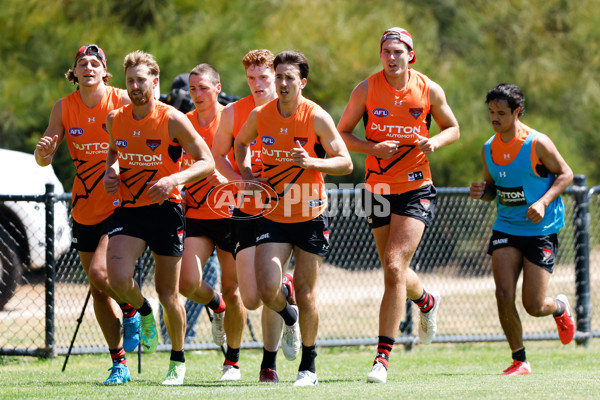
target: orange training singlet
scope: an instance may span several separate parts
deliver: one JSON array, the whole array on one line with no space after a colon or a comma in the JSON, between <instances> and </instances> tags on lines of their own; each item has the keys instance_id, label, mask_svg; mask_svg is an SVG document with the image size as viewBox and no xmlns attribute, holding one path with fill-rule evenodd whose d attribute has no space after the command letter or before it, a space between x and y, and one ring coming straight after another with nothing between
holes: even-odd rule
<instances>
[{"instance_id":1,"label":"orange training singlet","mask_svg":"<svg viewBox=\"0 0 600 400\"><path fill-rule=\"evenodd\" d=\"M179 144L171 141L168 128L169 117L174 108L156 100L153 110L146 117L138 121L133 118L132 108L131 104L121 108L115 113L112 128L112 136L118 149L121 183L119 187L119 194L120 206L127 207L139 207L149 205L153 203L147 193L150 186L147 182L154 181L180 171L182 149ZM169 201L180 203L182 198L179 188L175 186L168 199Z\"/></svg>"},{"instance_id":2,"label":"orange training singlet","mask_svg":"<svg viewBox=\"0 0 600 400\"><path fill-rule=\"evenodd\" d=\"M109 147L109 135L105 129L106 117L111 110L123 107L120 89L106 86L106 91L100 102L92 108L87 107L82 101L79 90L61 99L62 115L62 122L65 132L65 139L76 169L76 175L73 183L72 194L72 216L75 221L84 225L94 225L100 223L111 215L115 207L113 204L117 196L107 194L104 189L103 180L106 168L106 159Z\"/></svg>"},{"instance_id":3,"label":"orange training singlet","mask_svg":"<svg viewBox=\"0 0 600 400\"><path fill-rule=\"evenodd\" d=\"M523 144L530 133L533 129L521 122L519 130L514 138L507 143L503 142L498 132L491 144L491 154L493 162L501 166L506 166L516 158ZM542 164L538 158L535 149L536 144L539 136L533 139L531 157L531 163L533 171L538 172L537 166Z\"/></svg>"},{"instance_id":4,"label":"orange training singlet","mask_svg":"<svg viewBox=\"0 0 600 400\"><path fill-rule=\"evenodd\" d=\"M381 189L386 190L389 185L389 194L402 193L417 189L433 183L427 157L417 146L418 141L417 134L428 138L431 121L431 115L429 95L430 87L430 81L427 76L412 69L408 69L409 79L405 89L397 91L387 82L383 70L367 78L368 86L368 95L366 104L365 125L365 135L367 140L373 142L381 142L387 140L394 140L399 142L399 148L391 158L384 160L368 154L365 164L366 170L365 181L367 185L367 189L373 192L384 193Z\"/></svg>"},{"instance_id":5,"label":"orange training singlet","mask_svg":"<svg viewBox=\"0 0 600 400\"><path fill-rule=\"evenodd\" d=\"M225 198L223 193L212 189L216 188L207 181L207 177L200 180L186 185L185 186L186 217L197 219L218 219L230 217L234 202L228 203L223 201ZM219 104L217 114L213 121L205 127L201 127L198 121L198 112L196 109L187 113L186 115L193 125L196 130L204 140L209 147L212 147L213 140L221 119L222 113L224 106ZM184 151L182 159L182 170L188 168L193 164L194 160L190 157ZM233 164L233 148L227 156ZM234 201L234 195L230 194L229 199ZM233 185L228 185L228 187L233 187ZM219 194L218 198L215 194Z\"/></svg>"},{"instance_id":6,"label":"orange training singlet","mask_svg":"<svg viewBox=\"0 0 600 400\"><path fill-rule=\"evenodd\" d=\"M314 123L316 112L322 108L315 103L301 96L299 104L294 114L286 118L282 117L278 110L278 99L273 100L257 109L257 126L258 138L262 144L263 177L268 178L268 182L273 190L277 193L278 199L271 198L265 200L264 217L274 221L286 223L302 222L314 219L323 213L327 206L327 199L323 175L320 171L309 169L304 169L294 164L291 149L297 147L297 140L311 157L323 158L325 153L315 132Z\"/></svg>"}]
</instances>

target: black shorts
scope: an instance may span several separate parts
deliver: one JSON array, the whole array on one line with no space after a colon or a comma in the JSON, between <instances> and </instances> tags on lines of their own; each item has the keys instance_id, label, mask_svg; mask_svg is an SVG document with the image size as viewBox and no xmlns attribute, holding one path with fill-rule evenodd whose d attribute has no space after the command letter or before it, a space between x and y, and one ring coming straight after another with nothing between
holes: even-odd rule
<instances>
[{"instance_id":1,"label":"black shorts","mask_svg":"<svg viewBox=\"0 0 600 400\"><path fill-rule=\"evenodd\" d=\"M232 253L233 252L232 235L232 225L230 218L212 219L202 219L186 218L186 237L207 237L213 240L213 241L219 249Z\"/></svg>"},{"instance_id":2,"label":"black shorts","mask_svg":"<svg viewBox=\"0 0 600 400\"><path fill-rule=\"evenodd\" d=\"M185 233L185 218L181 204L165 201L162 205L156 204L139 207L117 207L109 220L110 229L108 234L110 238L116 235L126 235L143 239L154 253L158 255L181 257L183 253Z\"/></svg>"},{"instance_id":3,"label":"black shorts","mask_svg":"<svg viewBox=\"0 0 600 400\"><path fill-rule=\"evenodd\" d=\"M434 218L436 202L436 195L437 191L434 185L428 185L415 190L403 193L394 194L376 195L366 190L362 190L362 202L367 218L368 223L372 229L378 228L390 224L392 214L410 217L423 221L426 227L430 226Z\"/></svg>"},{"instance_id":4,"label":"black shorts","mask_svg":"<svg viewBox=\"0 0 600 400\"><path fill-rule=\"evenodd\" d=\"M80 224L73 220L72 227L72 247L78 251L83 252L95 252L102 236L108 233L109 229L109 221L110 217L109 217L99 223L94 225L88 225Z\"/></svg>"},{"instance_id":5,"label":"black shorts","mask_svg":"<svg viewBox=\"0 0 600 400\"><path fill-rule=\"evenodd\" d=\"M233 252L234 258L238 252L251 247L256 246L256 236L255 232L260 220L264 218L262 214L258 215L252 215L244 213L237 208L235 208L231 220L231 229L232 233L231 240L234 250Z\"/></svg>"},{"instance_id":6,"label":"black shorts","mask_svg":"<svg viewBox=\"0 0 600 400\"><path fill-rule=\"evenodd\" d=\"M303 250L323 257L327 255L329 251L329 226L328 219L325 215L321 215L309 221L294 223L281 223L272 221L266 218L261 219L256 228L256 245L272 242L279 243L289 243L302 249Z\"/></svg>"},{"instance_id":7,"label":"black shorts","mask_svg":"<svg viewBox=\"0 0 600 400\"><path fill-rule=\"evenodd\" d=\"M538 236L516 236L493 230L489 244L488 253L491 256L494 250L506 247L510 247L517 248L527 260L543 268L552 273L556 258L556 252L558 249L558 238L557 234Z\"/></svg>"}]
</instances>

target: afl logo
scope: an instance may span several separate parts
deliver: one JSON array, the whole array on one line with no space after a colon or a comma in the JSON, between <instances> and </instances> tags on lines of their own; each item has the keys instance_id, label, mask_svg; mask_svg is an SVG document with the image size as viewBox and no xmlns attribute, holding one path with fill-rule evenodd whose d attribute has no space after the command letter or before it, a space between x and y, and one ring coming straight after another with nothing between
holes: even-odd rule
<instances>
[{"instance_id":1,"label":"afl logo","mask_svg":"<svg viewBox=\"0 0 600 400\"><path fill-rule=\"evenodd\" d=\"M115 142L116 146L120 148L124 148L127 147L128 144L126 140L122 139L116 139Z\"/></svg>"},{"instance_id":2,"label":"afl logo","mask_svg":"<svg viewBox=\"0 0 600 400\"><path fill-rule=\"evenodd\" d=\"M83 135L84 132L82 128L74 127L69 129L69 134L74 137L78 137L82 135Z\"/></svg>"},{"instance_id":3,"label":"afl logo","mask_svg":"<svg viewBox=\"0 0 600 400\"><path fill-rule=\"evenodd\" d=\"M263 139L262 140L263 144L268 145L273 145L275 143L275 139L269 136L265 136L261 138Z\"/></svg>"},{"instance_id":4,"label":"afl logo","mask_svg":"<svg viewBox=\"0 0 600 400\"><path fill-rule=\"evenodd\" d=\"M372 111L373 115L379 117L386 117L390 114L389 113L386 109L381 108L377 108Z\"/></svg>"}]
</instances>

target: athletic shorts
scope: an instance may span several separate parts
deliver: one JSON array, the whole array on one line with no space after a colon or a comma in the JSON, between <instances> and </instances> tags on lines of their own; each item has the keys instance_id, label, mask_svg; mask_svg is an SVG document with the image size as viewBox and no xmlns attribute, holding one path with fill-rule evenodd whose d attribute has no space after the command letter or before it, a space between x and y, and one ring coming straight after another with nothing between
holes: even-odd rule
<instances>
[{"instance_id":1,"label":"athletic shorts","mask_svg":"<svg viewBox=\"0 0 600 400\"><path fill-rule=\"evenodd\" d=\"M262 218L259 222L256 228L256 245L272 242L277 243L289 243L302 249L303 250L323 257L327 255L329 251L329 226L328 219L325 215L321 215L309 221L294 223L283 223L272 221L266 218Z\"/></svg>"},{"instance_id":2,"label":"athletic shorts","mask_svg":"<svg viewBox=\"0 0 600 400\"><path fill-rule=\"evenodd\" d=\"M430 226L434 218L436 202L436 195L437 191L434 185L428 185L418 189L404 193L381 195L376 195L366 190L362 190L362 200L368 223L372 229L378 228L390 224L392 214L410 217L423 221L426 227Z\"/></svg>"},{"instance_id":3,"label":"athletic shorts","mask_svg":"<svg viewBox=\"0 0 600 400\"><path fill-rule=\"evenodd\" d=\"M491 256L494 250L506 247L512 247L518 249L526 259L552 273L555 262L556 251L558 250L558 238L557 234L538 236L516 236L493 230L489 244L488 253Z\"/></svg>"},{"instance_id":4,"label":"athletic shorts","mask_svg":"<svg viewBox=\"0 0 600 400\"><path fill-rule=\"evenodd\" d=\"M183 253L185 233L185 218L181 204L165 201L161 206L158 203L140 207L117 207L109 220L110 229L108 234L110 238L117 235L126 235L143 239L156 255L181 257Z\"/></svg>"},{"instance_id":5,"label":"athletic shorts","mask_svg":"<svg viewBox=\"0 0 600 400\"><path fill-rule=\"evenodd\" d=\"M185 237L207 237L213 240L213 241L219 249L232 253L233 252L232 235L232 226L230 218L210 219L202 219L186 218L186 228Z\"/></svg>"},{"instance_id":6,"label":"athletic shorts","mask_svg":"<svg viewBox=\"0 0 600 400\"><path fill-rule=\"evenodd\" d=\"M102 236L108 233L109 229L109 222L110 216L100 223L92 225L88 225L80 224L73 220L72 227L72 247L78 251L83 252L95 252Z\"/></svg>"},{"instance_id":7,"label":"athletic shorts","mask_svg":"<svg viewBox=\"0 0 600 400\"><path fill-rule=\"evenodd\" d=\"M235 258L238 252L251 247L256 246L256 239L257 235L255 234L256 228L259 223L259 221L263 219L263 215L253 215L247 214L236 208L235 207L231 221L231 229L232 233L231 240L234 249L233 254Z\"/></svg>"}]
</instances>

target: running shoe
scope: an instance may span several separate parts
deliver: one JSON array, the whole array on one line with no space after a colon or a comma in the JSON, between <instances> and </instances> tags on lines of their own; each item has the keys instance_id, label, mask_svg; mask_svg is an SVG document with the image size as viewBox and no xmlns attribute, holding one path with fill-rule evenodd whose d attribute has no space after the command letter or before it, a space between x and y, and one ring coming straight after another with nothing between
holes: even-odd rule
<instances>
[{"instance_id":1,"label":"running shoe","mask_svg":"<svg viewBox=\"0 0 600 400\"><path fill-rule=\"evenodd\" d=\"M571 315L570 310L568 298L564 294L559 294L556 299L564 303L565 309L562 315L558 317L554 317L557 327L559 336L561 343L566 345L570 343L574 337L576 329L575 324Z\"/></svg>"},{"instance_id":2,"label":"running shoe","mask_svg":"<svg viewBox=\"0 0 600 400\"><path fill-rule=\"evenodd\" d=\"M440 302L441 302L441 296L439 293L431 291L430 294L434 299L434 304L430 311L426 313L421 312L420 315L419 332L419 336L421 343L426 344L430 344L432 341L436 333L437 327L436 317Z\"/></svg>"},{"instance_id":3,"label":"running shoe","mask_svg":"<svg viewBox=\"0 0 600 400\"><path fill-rule=\"evenodd\" d=\"M140 313L136 311L132 317L123 317L123 347L126 352L133 352L138 346L140 342L140 332L141 318Z\"/></svg>"},{"instance_id":4,"label":"running shoe","mask_svg":"<svg viewBox=\"0 0 600 400\"><path fill-rule=\"evenodd\" d=\"M261 369L260 372L259 378L259 382L264 382L275 383L279 382L277 371L269 368L265 368L267 369Z\"/></svg>"},{"instance_id":5,"label":"running shoe","mask_svg":"<svg viewBox=\"0 0 600 400\"><path fill-rule=\"evenodd\" d=\"M294 384L295 387L299 387L316 386L318 383L317 374L307 370L303 370L305 371L299 371L297 378Z\"/></svg>"},{"instance_id":6,"label":"running shoe","mask_svg":"<svg viewBox=\"0 0 600 400\"><path fill-rule=\"evenodd\" d=\"M146 353L152 353L156 350L158 343L158 338L155 319L153 313L151 313L146 316L141 316L141 340L142 346Z\"/></svg>"},{"instance_id":7,"label":"running shoe","mask_svg":"<svg viewBox=\"0 0 600 400\"><path fill-rule=\"evenodd\" d=\"M111 372L108 378L104 381L104 385L120 385L127 382L131 381L131 377L130 372L127 366L119 362L115 362L112 367L107 370L111 371Z\"/></svg>"},{"instance_id":8,"label":"running shoe","mask_svg":"<svg viewBox=\"0 0 600 400\"><path fill-rule=\"evenodd\" d=\"M175 361L171 360L169 365L169 369L167 375L161 385L183 385L186 369L184 362Z\"/></svg>"},{"instance_id":9,"label":"running shoe","mask_svg":"<svg viewBox=\"0 0 600 400\"><path fill-rule=\"evenodd\" d=\"M387 383L387 368L380 361L376 361L373 365L371 372L367 375L367 382L374 383Z\"/></svg>"},{"instance_id":10,"label":"running shoe","mask_svg":"<svg viewBox=\"0 0 600 400\"><path fill-rule=\"evenodd\" d=\"M220 379L222 381L237 381L241 379L241 373L240 369L228 364L224 364L223 367L223 371L222 375Z\"/></svg>"},{"instance_id":11,"label":"running shoe","mask_svg":"<svg viewBox=\"0 0 600 400\"><path fill-rule=\"evenodd\" d=\"M286 359L291 361L296 359L299 353L301 347L301 343L299 321L299 316L293 326L284 325L284 329L282 337L282 349ZM298 312L298 307L294 305L292 306Z\"/></svg>"},{"instance_id":12,"label":"running shoe","mask_svg":"<svg viewBox=\"0 0 600 400\"><path fill-rule=\"evenodd\" d=\"M212 334L214 343L219 347L223 345L226 341L226 334L224 328L224 319L226 310L219 313L213 313L212 324Z\"/></svg>"},{"instance_id":13,"label":"running shoe","mask_svg":"<svg viewBox=\"0 0 600 400\"><path fill-rule=\"evenodd\" d=\"M526 375L531 373L531 368L529 362L525 361L525 362L514 360L513 361L512 365L507 368L507 369L503 371L502 375Z\"/></svg>"}]
</instances>

